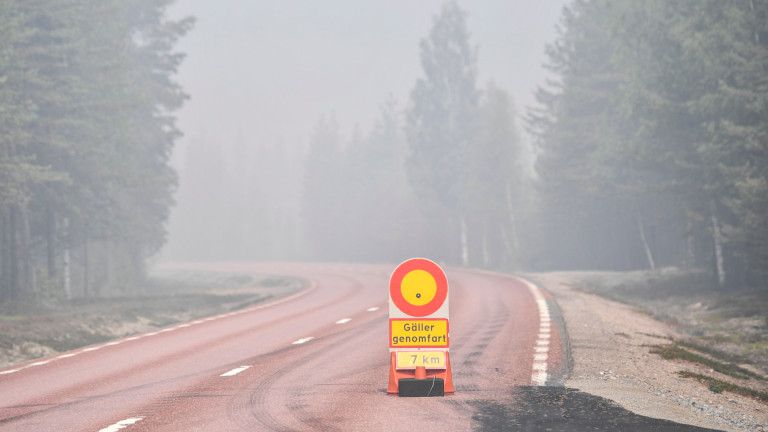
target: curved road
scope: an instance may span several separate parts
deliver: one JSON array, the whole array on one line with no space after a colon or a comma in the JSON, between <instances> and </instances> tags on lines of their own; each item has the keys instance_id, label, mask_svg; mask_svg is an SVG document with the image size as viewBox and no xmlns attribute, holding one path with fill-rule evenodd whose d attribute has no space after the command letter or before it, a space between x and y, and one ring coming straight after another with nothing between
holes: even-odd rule
<instances>
[{"instance_id":1,"label":"curved road","mask_svg":"<svg viewBox=\"0 0 768 432\"><path fill-rule=\"evenodd\" d=\"M213 264L189 266L197 270L283 274L300 277L306 282L303 290L289 297L243 310L85 348L0 370L0 431L120 431L353 430L468 430L489 427L481 422L501 404L515 404L517 388L561 381L565 364L561 324L546 293L513 276L462 269L446 269L450 287L451 363L456 394L443 397L403 398L386 394L389 366L388 339L388 282L392 266L321 264Z\"/></svg>"}]
</instances>

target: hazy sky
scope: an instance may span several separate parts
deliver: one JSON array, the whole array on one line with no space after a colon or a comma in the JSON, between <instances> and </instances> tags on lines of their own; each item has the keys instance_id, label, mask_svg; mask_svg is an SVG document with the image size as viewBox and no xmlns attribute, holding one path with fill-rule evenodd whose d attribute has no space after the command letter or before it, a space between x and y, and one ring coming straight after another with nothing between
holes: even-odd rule
<instances>
[{"instance_id":1,"label":"hazy sky","mask_svg":"<svg viewBox=\"0 0 768 432\"><path fill-rule=\"evenodd\" d=\"M419 43L429 32L434 16L439 13L444 0L299 0L277 1L235 0L178 0L171 10L172 17L192 15L197 18L196 27L179 43L179 50L188 54L178 79L192 97L179 114L179 125L186 135L178 147L183 155L186 139L203 139L217 142L228 148L256 140L295 142L307 142L311 130L322 115L334 114L343 130L349 133L357 124L366 132L379 113L379 106L391 95L404 107L417 78L422 76L419 55ZM467 11L471 41L479 50L480 86L492 79L514 96L519 112L533 103L533 91L543 80L544 46L555 38L554 28L565 1L479 0L458 2Z\"/></svg>"}]
</instances>

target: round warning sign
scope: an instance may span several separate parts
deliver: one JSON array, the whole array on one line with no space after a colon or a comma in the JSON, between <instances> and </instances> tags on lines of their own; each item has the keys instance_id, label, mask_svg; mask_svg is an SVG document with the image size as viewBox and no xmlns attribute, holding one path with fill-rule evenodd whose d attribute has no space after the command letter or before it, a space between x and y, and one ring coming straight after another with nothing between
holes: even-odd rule
<instances>
[{"instance_id":1,"label":"round warning sign","mask_svg":"<svg viewBox=\"0 0 768 432\"><path fill-rule=\"evenodd\" d=\"M414 258L404 262L397 267L390 278L390 297L397 308L404 313L414 317L424 317L432 314L438 310L446 300L448 291L448 283L444 272L437 264L429 260L421 258Z\"/></svg>"}]
</instances>

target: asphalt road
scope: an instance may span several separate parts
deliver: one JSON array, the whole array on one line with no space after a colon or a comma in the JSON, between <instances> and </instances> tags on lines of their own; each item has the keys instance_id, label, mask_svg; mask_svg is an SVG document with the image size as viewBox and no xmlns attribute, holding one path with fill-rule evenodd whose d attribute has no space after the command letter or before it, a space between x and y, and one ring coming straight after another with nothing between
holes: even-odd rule
<instances>
[{"instance_id":1,"label":"asphalt road","mask_svg":"<svg viewBox=\"0 0 768 432\"><path fill-rule=\"evenodd\" d=\"M0 370L0 431L126 431L391 430L698 430L685 426L636 416L602 399L559 387L567 370L563 325L553 301L544 293L511 276L471 270L446 268L450 289L450 349L455 395L427 398L402 398L386 393L389 369L388 332L388 279L393 268L384 266L326 264L219 264L195 269L292 275L305 279L305 288L292 296L236 312L94 346Z\"/></svg>"}]
</instances>

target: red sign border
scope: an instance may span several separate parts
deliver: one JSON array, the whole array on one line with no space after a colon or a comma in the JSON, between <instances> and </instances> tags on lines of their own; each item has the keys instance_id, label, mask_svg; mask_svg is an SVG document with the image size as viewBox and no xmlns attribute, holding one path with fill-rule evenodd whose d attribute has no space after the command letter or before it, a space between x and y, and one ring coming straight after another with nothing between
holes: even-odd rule
<instances>
[{"instance_id":1,"label":"red sign border","mask_svg":"<svg viewBox=\"0 0 768 432\"><path fill-rule=\"evenodd\" d=\"M448 291L448 285L447 278L441 267L432 261L424 258L412 258L401 263L394 271L390 279L390 297L397 308L404 313L413 317L426 317L437 311L444 303L447 297ZM420 306L411 304L403 298L401 284L405 276L413 270L422 270L427 272L435 279L436 285L436 291L435 296L430 302Z\"/></svg>"}]
</instances>

